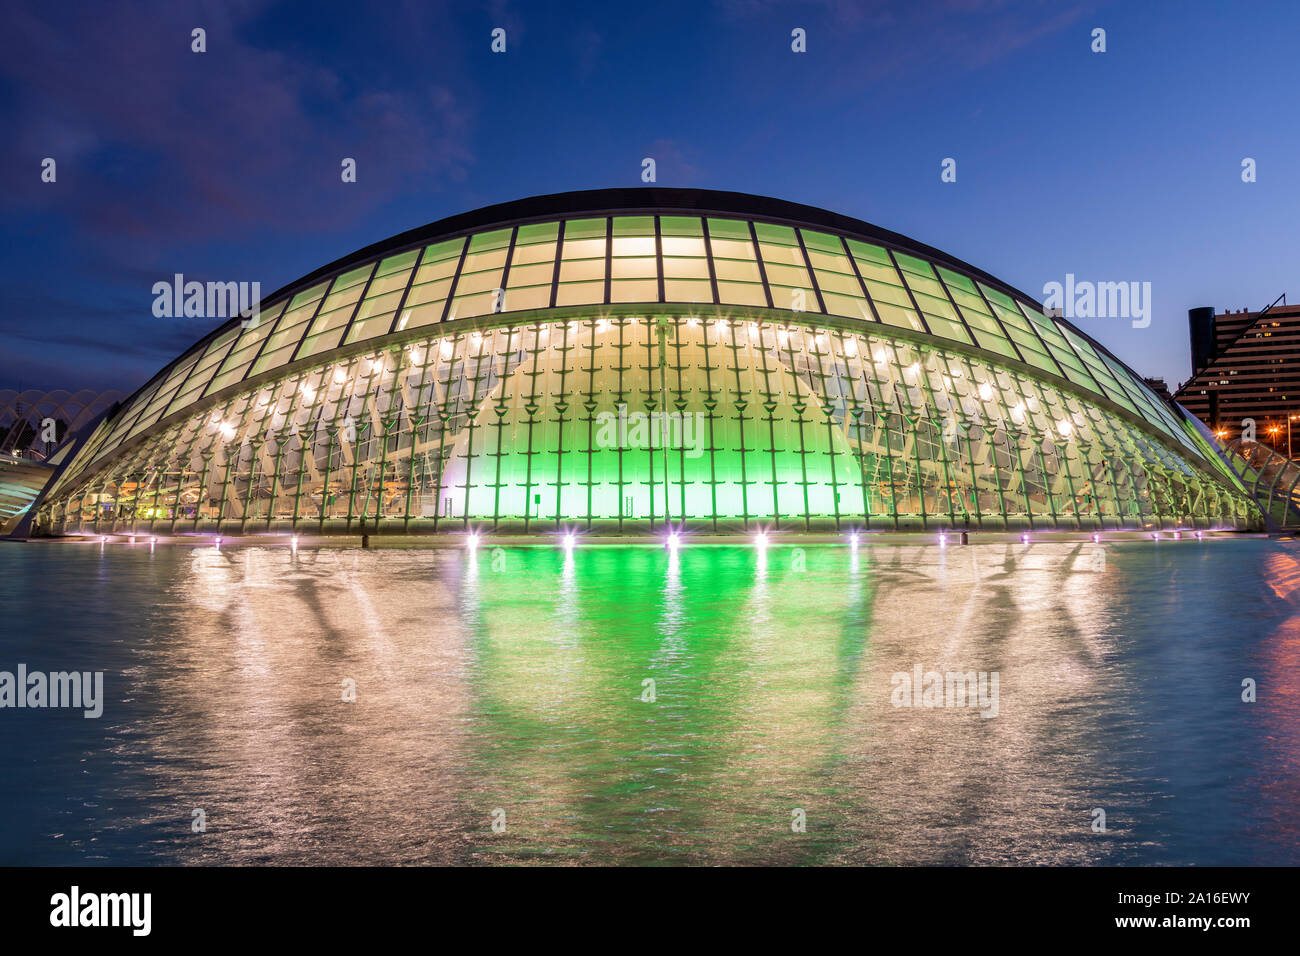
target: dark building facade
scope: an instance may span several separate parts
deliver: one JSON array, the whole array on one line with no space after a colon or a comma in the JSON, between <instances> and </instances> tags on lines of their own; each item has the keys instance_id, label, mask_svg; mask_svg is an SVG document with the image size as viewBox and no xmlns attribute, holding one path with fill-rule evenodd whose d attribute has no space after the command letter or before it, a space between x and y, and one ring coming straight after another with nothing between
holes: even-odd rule
<instances>
[{"instance_id":1,"label":"dark building facade","mask_svg":"<svg viewBox=\"0 0 1300 956\"><path fill-rule=\"evenodd\" d=\"M1245 419L1254 420L1257 438L1286 454L1288 441L1287 424L1291 415L1300 415L1300 305L1281 302L1266 310L1214 313L1213 309L1199 308L1188 311L1194 375L1179 388L1174 398L1227 442L1240 437ZM1300 432L1292 435L1293 440L1300 440Z\"/></svg>"}]
</instances>

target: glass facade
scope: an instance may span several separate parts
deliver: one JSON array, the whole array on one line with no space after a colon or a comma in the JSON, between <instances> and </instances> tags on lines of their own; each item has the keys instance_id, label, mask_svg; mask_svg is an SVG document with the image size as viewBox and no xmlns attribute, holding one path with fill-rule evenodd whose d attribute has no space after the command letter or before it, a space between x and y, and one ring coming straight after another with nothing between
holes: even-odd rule
<instances>
[{"instance_id":1,"label":"glass facade","mask_svg":"<svg viewBox=\"0 0 1300 956\"><path fill-rule=\"evenodd\" d=\"M38 530L50 533L142 531L533 531L773 530L1249 527L1258 519L1243 487L1192 427L1100 346L994 279L930 250L812 224L663 208L503 222L389 249L271 298L257 323L222 327L162 371L91 436L39 508Z\"/></svg>"}]
</instances>

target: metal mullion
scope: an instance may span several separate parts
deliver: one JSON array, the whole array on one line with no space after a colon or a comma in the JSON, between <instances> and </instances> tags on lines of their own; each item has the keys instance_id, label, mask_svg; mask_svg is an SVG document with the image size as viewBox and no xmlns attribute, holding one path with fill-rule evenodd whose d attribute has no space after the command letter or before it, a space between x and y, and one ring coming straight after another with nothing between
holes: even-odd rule
<instances>
[{"instance_id":1,"label":"metal mullion","mask_svg":"<svg viewBox=\"0 0 1300 956\"><path fill-rule=\"evenodd\" d=\"M399 300L394 316L387 334L391 334L396 331L401 320L402 311L409 296L409 292L413 287L416 276L422 265L429 246L425 246L420 251L412 267L410 276ZM346 344L346 334L340 344Z\"/></svg>"},{"instance_id":2,"label":"metal mullion","mask_svg":"<svg viewBox=\"0 0 1300 956\"><path fill-rule=\"evenodd\" d=\"M605 216L606 233L605 240L606 244L605 259L604 291L603 300L604 304L609 304L611 300L612 282L612 216Z\"/></svg>"},{"instance_id":3,"label":"metal mullion","mask_svg":"<svg viewBox=\"0 0 1300 956\"><path fill-rule=\"evenodd\" d=\"M794 230L813 290L815 294L822 314L828 314L815 272L803 238L801 229L795 228Z\"/></svg>"},{"instance_id":4,"label":"metal mullion","mask_svg":"<svg viewBox=\"0 0 1300 956\"><path fill-rule=\"evenodd\" d=\"M519 226L515 225L512 229L507 252L507 256L500 279L499 289L501 293L500 303L501 307L500 312L507 311L505 303L509 272L511 267L517 240Z\"/></svg>"},{"instance_id":5,"label":"metal mullion","mask_svg":"<svg viewBox=\"0 0 1300 956\"><path fill-rule=\"evenodd\" d=\"M720 299L708 222L707 216L701 216L702 231L705 250L705 256L708 266L713 304L720 305Z\"/></svg>"},{"instance_id":6,"label":"metal mullion","mask_svg":"<svg viewBox=\"0 0 1300 956\"><path fill-rule=\"evenodd\" d=\"M663 304L666 300L665 293L665 272L663 258L662 244L661 221L661 216L657 213L654 217L655 231L655 249L658 285L658 302Z\"/></svg>"},{"instance_id":7,"label":"metal mullion","mask_svg":"<svg viewBox=\"0 0 1300 956\"><path fill-rule=\"evenodd\" d=\"M774 302L764 264L760 245L758 241L755 226L753 220L746 220L757 265L760 273L760 277L765 294L768 308L775 308Z\"/></svg>"},{"instance_id":8,"label":"metal mullion","mask_svg":"<svg viewBox=\"0 0 1300 956\"><path fill-rule=\"evenodd\" d=\"M470 242L471 236L467 233L464 239L460 257L449 288L440 320L440 324L447 321L465 262Z\"/></svg>"},{"instance_id":9,"label":"metal mullion","mask_svg":"<svg viewBox=\"0 0 1300 956\"><path fill-rule=\"evenodd\" d=\"M566 220L560 219L556 241L555 258L550 295L549 308L556 308L562 257Z\"/></svg>"}]
</instances>

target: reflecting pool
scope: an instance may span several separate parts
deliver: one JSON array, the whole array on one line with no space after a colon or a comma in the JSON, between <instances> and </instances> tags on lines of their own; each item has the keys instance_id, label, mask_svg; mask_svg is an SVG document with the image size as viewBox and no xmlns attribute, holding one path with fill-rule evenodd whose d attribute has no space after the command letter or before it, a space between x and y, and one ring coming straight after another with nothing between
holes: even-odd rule
<instances>
[{"instance_id":1,"label":"reflecting pool","mask_svg":"<svg viewBox=\"0 0 1300 956\"><path fill-rule=\"evenodd\" d=\"M486 537L474 554L461 550L45 544L0 546L0 671L104 671L104 715L88 720L76 709L0 709L0 864L394 864L645 863L915 864L1300 864L1300 545L1260 539L900 546L684 546L495 549ZM954 696L951 675L971 677L969 699Z\"/></svg>"}]
</instances>

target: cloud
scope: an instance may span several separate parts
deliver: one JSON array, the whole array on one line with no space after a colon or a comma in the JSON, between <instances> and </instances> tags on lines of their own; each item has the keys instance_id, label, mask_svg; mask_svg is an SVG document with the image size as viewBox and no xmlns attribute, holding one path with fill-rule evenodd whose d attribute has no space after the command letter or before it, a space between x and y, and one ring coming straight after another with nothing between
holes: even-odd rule
<instances>
[{"instance_id":1,"label":"cloud","mask_svg":"<svg viewBox=\"0 0 1300 956\"><path fill-rule=\"evenodd\" d=\"M339 228L418 183L431 188L460 177L474 158L469 144L474 112L428 70L422 80L405 88L353 77L284 46L268 50L245 39L268 6L254 1L204 7L202 15L163 2L85 8L73 14L34 2L9 10L6 47L21 54L0 57L0 76L26 93L9 122L16 142L2 173L19 186L7 200L22 209L60 215L111 238L206 239L266 228L287 230ZM36 171L46 155L60 163L58 191L38 181ZM358 183L345 188L339 176L344 156L358 160ZM207 53L191 53L189 34L198 21L207 31Z\"/></svg>"}]
</instances>

